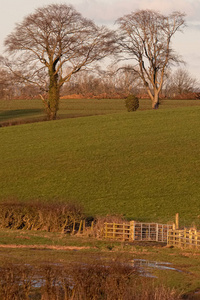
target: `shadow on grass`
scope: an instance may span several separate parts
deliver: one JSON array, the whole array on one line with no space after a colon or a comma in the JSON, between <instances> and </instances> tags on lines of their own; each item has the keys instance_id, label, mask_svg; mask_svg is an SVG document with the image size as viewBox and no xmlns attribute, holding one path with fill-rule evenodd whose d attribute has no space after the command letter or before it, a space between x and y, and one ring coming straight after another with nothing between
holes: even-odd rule
<instances>
[{"instance_id":1,"label":"shadow on grass","mask_svg":"<svg viewBox=\"0 0 200 300\"><path fill-rule=\"evenodd\" d=\"M10 119L26 117L27 116L31 116L42 113L44 111L41 109L19 109L15 110L9 110L0 112L0 121L2 122Z\"/></svg>"}]
</instances>

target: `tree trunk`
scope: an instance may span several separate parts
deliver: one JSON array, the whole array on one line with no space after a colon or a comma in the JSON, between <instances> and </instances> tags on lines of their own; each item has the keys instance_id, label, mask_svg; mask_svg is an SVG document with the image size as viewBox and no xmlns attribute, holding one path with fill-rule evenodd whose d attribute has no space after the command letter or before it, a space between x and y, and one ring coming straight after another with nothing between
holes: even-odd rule
<instances>
[{"instance_id":1,"label":"tree trunk","mask_svg":"<svg viewBox=\"0 0 200 300\"><path fill-rule=\"evenodd\" d=\"M152 108L154 109L158 109L159 105L159 89L158 91L155 87L154 91L154 95L148 87L147 86L147 91L150 98L152 102Z\"/></svg>"},{"instance_id":2,"label":"tree trunk","mask_svg":"<svg viewBox=\"0 0 200 300\"><path fill-rule=\"evenodd\" d=\"M159 105L159 91L158 90L154 90L154 96L152 102L152 108L154 109L158 109Z\"/></svg>"},{"instance_id":3,"label":"tree trunk","mask_svg":"<svg viewBox=\"0 0 200 300\"><path fill-rule=\"evenodd\" d=\"M47 113L49 120L55 120L57 116L57 112L59 108L60 90L58 84L58 75L53 72L54 71L49 71L49 77L50 81L48 95L48 106Z\"/></svg>"}]
</instances>

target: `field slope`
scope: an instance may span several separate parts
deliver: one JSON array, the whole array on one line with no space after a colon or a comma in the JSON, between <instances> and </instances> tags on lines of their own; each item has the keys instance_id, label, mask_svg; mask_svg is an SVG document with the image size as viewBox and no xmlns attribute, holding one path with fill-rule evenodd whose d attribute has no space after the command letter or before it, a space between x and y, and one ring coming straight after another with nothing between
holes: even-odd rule
<instances>
[{"instance_id":1,"label":"field slope","mask_svg":"<svg viewBox=\"0 0 200 300\"><path fill-rule=\"evenodd\" d=\"M185 108L150 111L138 111L134 113L124 112L113 114L30 124L11 127L1 128L0 133L1 144L0 149L1 166L0 171L0 199L3 201L13 197L23 201L33 200L52 201L59 199L81 203L85 212L89 215L124 214L127 218L143 221L158 221L166 222L173 219L176 212L180 213L181 225L191 225L194 221L199 227L200 223L200 117L200 107L185 107Z\"/></svg>"}]
</instances>

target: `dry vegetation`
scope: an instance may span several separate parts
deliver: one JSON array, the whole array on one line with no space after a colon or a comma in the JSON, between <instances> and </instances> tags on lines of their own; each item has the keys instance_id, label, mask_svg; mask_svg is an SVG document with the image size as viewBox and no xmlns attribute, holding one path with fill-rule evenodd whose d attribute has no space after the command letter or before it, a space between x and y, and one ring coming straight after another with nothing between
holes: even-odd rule
<instances>
[{"instance_id":1,"label":"dry vegetation","mask_svg":"<svg viewBox=\"0 0 200 300\"><path fill-rule=\"evenodd\" d=\"M0 293L1 299L10 300L40 299L47 300L88 300L90 299L101 300L105 299L110 300L118 300L122 299L131 300L162 300L176 300L181 298L174 291L160 286L156 286L154 281L145 278L140 276L137 269L121 263L114 262L104 265L100 264L90 265L81 264L65 265L43 265L39 267L32 267L28 265L18 266L12 264L1 267L0 278Z\"/></svg>"},{"instance_id":2,"label":"dry vegetation","mask_svg":"<svg viewBox=\"0 0 200 300\"><path fill-rule=\"evenodd\" d=\"M102 237L103 226L105 222L128 223L123 216L119 215L108 215L104 217L86 217L81 206L75 204L67 203L40 203L36 201L24 203L20 202L16 200L10 201L5 201L0 204L0 228L11 229L16 230L36 230L52 232L73 233L84 233L85 236Z\"/></svg>"},{"instance_id":3,"label":"dry vegetation","mask_svg":"<svg viewBox=\"0 0 200 300\"><path fill-rule=\"evenodd\" d=\"M77 205L73 204L51 203L46 204L34 202L35 203L29 203L31 202L25 204L14 201L4 202L0 204L0 228L18 229L37 230L44 230L50 232L72 232L75 222L79 222L83 217L83 213L81 207Z\"/></svg>"}]
</instances>

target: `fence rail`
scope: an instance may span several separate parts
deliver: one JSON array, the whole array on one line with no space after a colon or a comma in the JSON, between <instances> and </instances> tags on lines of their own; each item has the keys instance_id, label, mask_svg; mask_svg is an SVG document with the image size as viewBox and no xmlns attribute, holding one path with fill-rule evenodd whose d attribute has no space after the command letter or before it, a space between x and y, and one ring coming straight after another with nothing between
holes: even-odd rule
<instances>
[{"instance_id":1,"label":"fence rail","mask_svg":"<svg viewBox=\"0 0 200 300\"><path fill-rule=\"evenodd\" d=\"M193 229L187 230L189 229L185 229L183 230L169 230L168 234L168 238L167 243L169 246L193 248L199 248L200 250L200 231Z\"/></svg>"},{"instance_id":2,"label":"fence rail","mask_svg":"<svg viewBox=\"0 0 200 300\"><path fill-rule=\"evenodd\" d=\"M104 223L104 237L110 239L126 241L148 241L167 242L168 231L173 228L173 225L162 224L154 223L141 223L133 221L130 221L132 222L119 224L115 223Z\"/></svg>"}]
</instances>

